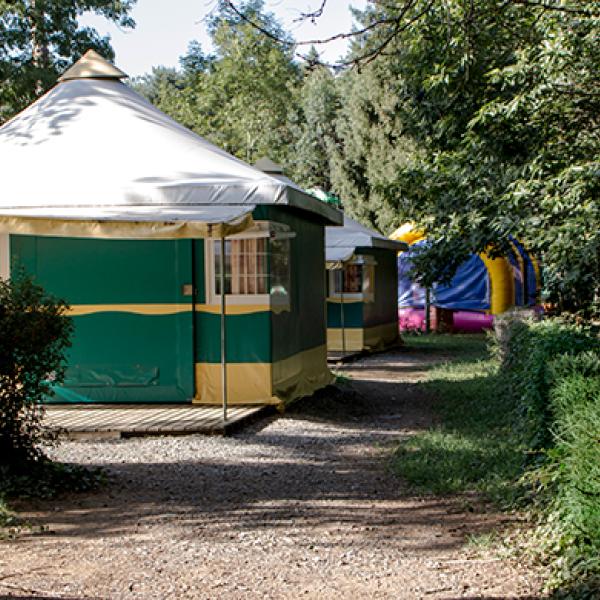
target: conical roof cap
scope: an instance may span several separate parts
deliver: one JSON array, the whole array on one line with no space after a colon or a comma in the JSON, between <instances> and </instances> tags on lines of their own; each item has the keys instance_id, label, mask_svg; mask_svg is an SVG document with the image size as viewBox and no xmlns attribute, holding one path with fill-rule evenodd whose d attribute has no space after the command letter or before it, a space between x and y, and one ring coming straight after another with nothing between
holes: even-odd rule
<instances>
[{"instance_id":1,"label":"conical roof cap","mask_svg":"<svg viewBox=\"0 0 600 600\"><path fill-rule=\"evenodd\" d=\"M113 79L118 80L129 77L128 75L113 65L105 59L96 51L90 49L76 62L57 79L60 82L77 79Z\"/></svg>"}]
</instances>

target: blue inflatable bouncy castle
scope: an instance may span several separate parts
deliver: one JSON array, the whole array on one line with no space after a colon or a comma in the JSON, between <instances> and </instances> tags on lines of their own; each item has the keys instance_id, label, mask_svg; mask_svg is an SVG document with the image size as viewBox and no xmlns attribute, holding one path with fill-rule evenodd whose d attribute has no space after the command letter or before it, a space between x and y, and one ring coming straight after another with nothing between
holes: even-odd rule
<instances>
[{"instance_id":1,"label":"blue inflatable bouncy castle","mask_svg":"<svg viewBox=\"0 0 600 600\"><path fill-rule=\"evenodd\" d=\"M448 323L454 330L473 332L492 327L494 316L514 307L533 307L537 305L541 285L539 268L537 262L518 241L513 239L507 256L492 259L485 253L471 256L460 265L449 284L435 284L430 291L430 304L435 309L432 314L433 328L442 309L451 315L452 321ZM408 223L389 237L410 243L409 250L398 254L398 301L400 330L425 329L425 291L411 276L412 258L428 243L423 233L413 229Z\"/></svg>"}]
</instances>

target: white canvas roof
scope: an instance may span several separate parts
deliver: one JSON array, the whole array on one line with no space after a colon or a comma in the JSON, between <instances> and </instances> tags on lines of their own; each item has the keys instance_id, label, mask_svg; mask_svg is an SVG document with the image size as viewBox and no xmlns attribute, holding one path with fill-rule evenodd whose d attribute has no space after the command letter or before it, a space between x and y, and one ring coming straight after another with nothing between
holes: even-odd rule
<instances>
[{"instance_id":1,"label":"white canvas roof","mask_svg":"<svg viewBox=\"0 0 600 600\"><path fill-rule=\"evenodd\" d=\"M329 263L338 263L349 260L355 252L356 248L361 247L379 248L391 250L398 252L407 249L407 245L401 242L391 240L379 233L362 225L344 214L343 216L344 222L343 227L326 227L326 261Z\"/></svg>"},{"instance_id":2,"label":"white canvas roof","mask_svg":"<svg viewBox=\"0 0 600 600\"><path fill-rule=\"evenodd\" d=\"M241 230L251 225L251 212L259 204L289 205L312 213L330 224L342 222L335 211L307 194L290 182L282 182L233 157L168 117L120 81L123 74L101 58L88 53L79 67L75 65L67 73L68 77L0 129L0 231L46 235L136 238L166 238L219 236Z\"/></svg>"}]
</instances>

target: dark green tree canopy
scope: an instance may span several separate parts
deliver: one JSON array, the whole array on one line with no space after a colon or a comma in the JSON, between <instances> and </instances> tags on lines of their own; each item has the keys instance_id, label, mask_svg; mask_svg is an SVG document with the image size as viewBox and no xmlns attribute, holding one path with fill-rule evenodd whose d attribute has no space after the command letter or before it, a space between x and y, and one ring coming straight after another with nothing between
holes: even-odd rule
<instances>
[{"instance_id":1,"label":"dark green tree canopy","mask_svg":"<svg viewBox=\"0 0 600 600\"><path fill-rule=\"evenodd\" d=\"M110 60L114 55L108 37L101 37L94 28L81 26L77 19L85 12L92 12L102 16L124 28L129 28L135 25L129 14L136 0L0 0L0 124L22 109L55 83L58 75L90 48L94 49Z\"/></svg>"},{"instance_id":2,"label":"dark green tree canopy","mask_svg":"<svg viewBox=\"0 0 600 600\"><path fill-rule=\"evenodd\" d=\"M162 110L185 125L231 153L251 163L266 155L279 162L284 162L290 146L290 134L288 126L288 114L294 103L294 89L300 81L300 72L289 45L280 43L265 35L232 10L226 2L220 2L208 25L215 54L206 55L197 41L191 44L186 55L181 58L181 72L155 71L136 86L139 91L144 94ZM264 11L263 0L252 0L241 5L239 10L275 37L289 39L273 15Z\"/></svg>"},{"instance_id":3,"label":"dark green tree canopy","mask_svg":"<svg viewBox=\"0 0 600 600\"><path fill-rule=\"evenodd\" d=\"M309 55L303 71L303 79L301 85L296 88L294 102L294 110L290 111L290 120L289 124L292 141L292 147L287 159L286 166L291 177L304 188L319 188L328 193L332 188L330 161L339 145L335 124L342 100L335 77L329 68L319 64L319 57L314 49Z\"/></svg>"},{"instance_id":4,"label":"dark green tree canopy","mask_svg":"<svg viewBox=\"0 0 600 600\"><path fill-rule=\"evenodd\" d=\"M386 44L375 60L343 77L350 99L339 114L338 131L342 144L335 157L332 181L351 213L388 231L410 218L426 228L433 243L416 263L425 283L448 276L469 252L480 252L491 244L502 252L510 235L518 237L544 260L549 296L566 309L592 311L600 296L599 180L600 48L600 3L580 0L556 3L449 0L382 5L361 15L362 24L381 23L354 43L353 53L360 57Z\"/></svg>"}]
</instances>

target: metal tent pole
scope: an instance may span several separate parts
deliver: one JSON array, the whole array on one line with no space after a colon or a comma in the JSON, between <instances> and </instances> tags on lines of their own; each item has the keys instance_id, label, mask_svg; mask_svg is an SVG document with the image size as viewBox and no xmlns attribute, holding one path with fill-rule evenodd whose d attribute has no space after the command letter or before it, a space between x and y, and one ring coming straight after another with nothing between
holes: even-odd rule
<instances>
[{"instance_id":1,"label":"metal tent pole","mask_svg":"<svg viewBox=\"0 0 600 600\"><path fill-rule=\"evenodd\" d=\"M431 319L430 315L431 303L431 298L430 293L431 291L429 287L426 287L425 292L425 326L426 334L429 334L431 331Z\"/></svg>"},{"instance_id":2,"label":"metal tent pole","mask_svg":"<svg viewBox=\"0 0 600 600\"><path fill-rule=\"evenodd\" d=\"M227 375L226 352L226 306L225 283L225 238L221 235L220 246L220 280L221 302L221 373L222 395L223 419L225 422L227 419L228 402L227 387Z\"/></svg>"},{"instance_id":3,"label":"metal tent pole","mask_svg":"<svg viewBox=\"0 0 600 600\"><path fill-rule=\"evenodd\" d=\"M344 303L344 291L343 289L344 285L343 270L342 273L342 278L340 296L340 314L342 333L342 353L344 357L346 354L346 345L345 326Z\"/></svg>"}]
</instances>

